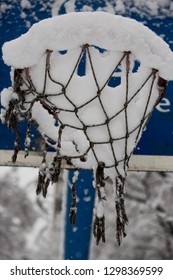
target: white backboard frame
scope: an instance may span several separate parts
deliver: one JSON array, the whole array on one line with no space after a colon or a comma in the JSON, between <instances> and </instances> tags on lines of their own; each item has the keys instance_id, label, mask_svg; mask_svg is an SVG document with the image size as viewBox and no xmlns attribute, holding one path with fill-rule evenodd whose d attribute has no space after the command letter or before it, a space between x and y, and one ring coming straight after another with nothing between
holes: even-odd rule
<instances>
[{"instance_id":1,"label":"white backboard frame","mask_svg":"<svg viewBox=\"0 0 173 280\"><path fill-rule=\"evenodd\" d=\"M132 155L130 159L129 166L129 171L160 171L169 172L173 171L173 156L161 156L153 155L155 156L149 155ZM13 154L13 150L0 150L0 166L6 166L27 167L35 167L35 168L39 167L42 161L42 153L34 152L30 152L28 157L24 158L24 151L20 151L18 155L18 157L16 163L12 162L11 158ZM62 164L62 168L69 169L74 168L65 162ZM54 154L53 152L48 152L47 157L48 163L52 158Z\"/></svg>"}]
</instances>

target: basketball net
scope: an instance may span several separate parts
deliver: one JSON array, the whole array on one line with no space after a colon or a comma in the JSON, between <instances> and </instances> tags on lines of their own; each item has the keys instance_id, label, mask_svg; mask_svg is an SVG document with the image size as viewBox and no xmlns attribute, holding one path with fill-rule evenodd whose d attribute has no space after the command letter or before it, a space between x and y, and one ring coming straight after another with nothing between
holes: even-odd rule
<instances>
[{"instance_id":1,"label":"basketball net","mask_svg":"<svg viewBox=\"0 0 173 280\"><path fill-rule=\"evenodd\" d=\"M22 69L15 69L13 75L13 96L4 112L4 118L10 128L16 132L16 137L12 161L15 162L20 148L20 126L23 121L27 122L25 145L25 156L28 156L31 139L31 127L32 123L39 131L45 143L45 149L42 162L39 171L37 190L37 194L42 193L45 198L50 183L57 182L60 174L62 161L67 161L75 171L72 184L72 201L70 213L71 225L75 224L77 207L76 202L77 192L76 185L79 169L93 169L94 185L97 194L94 214L93 231L97 244L101 241L105 242L105 222L104 205L107 199L106 190L106 182L109 177L112 182L116 214L116 235L119 246L122 238L126 236L125 227L128 223L125 207L125 184L130 157L139 140L153 109L163 95L167 82L159 76L158 70L145 67L137 61L133 53L126 51L119 52L103 50L93 45L86 44L73 50L67 51L57 51L47 50L38 63L34 66ZM50 147L56 152L51 162L47 162L46 154Z\"/></svg>"}]
</instances>

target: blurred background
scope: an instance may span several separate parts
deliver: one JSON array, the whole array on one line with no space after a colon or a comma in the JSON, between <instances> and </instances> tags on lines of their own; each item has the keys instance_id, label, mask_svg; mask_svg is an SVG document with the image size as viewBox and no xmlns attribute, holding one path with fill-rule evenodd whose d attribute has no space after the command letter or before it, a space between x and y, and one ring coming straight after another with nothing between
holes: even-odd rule
<instances>
[{"instance_id":1,"label":"blurred background","mask_svg":"<svg viewBox=\"0 0 173 280\"><path fill-rule=\"evenodd\" d=\"M66 193L67 191L66 176L62 175L58 184L49 187L47 199L35 195L35 190L37 182L38 169L30 168L20 168L0 167L0 259L64 259L64 253L65 220L66 204ZM115 212L110 185L107 186L107 190L108 198L106 204L106 243L97 245L91 234L91 241L89 247L89 259L147 259L173 259L173 173L149 172L129 172L127 180L127 188L126 201L129 224L127 227L127 236L123 241L120 247L117 244L115 236ZM84 244L87 240L83 239Z\"/></svg>"}]
</instances>

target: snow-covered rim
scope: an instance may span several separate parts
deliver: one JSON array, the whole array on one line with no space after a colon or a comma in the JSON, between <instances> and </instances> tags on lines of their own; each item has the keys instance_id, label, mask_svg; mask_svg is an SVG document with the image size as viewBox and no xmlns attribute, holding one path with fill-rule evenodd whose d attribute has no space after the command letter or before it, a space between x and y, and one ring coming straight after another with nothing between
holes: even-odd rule
<instances>
[{"instance_id":1,"label":"snow-covered rim","mask_svg":"<svg viewBox=\"0 0 173 280\"><path fill-rule=\"evenodd\" d=\"M158 36L148 28L135 20L119 16L104 12L81 12L77 13L71 13L43 20L33 25L27 33L12 41L5 43L3 47L3 58L5 63L16 68L20 68L29 67L37 64L41 57L47 49L52 50L68 50L87 44L98 46L101 48L112 51L131 51L140 62L146 66L159 70L159 75L166 80L173 80L173 53L165 42Z\"/></svg>"}]
</instances>

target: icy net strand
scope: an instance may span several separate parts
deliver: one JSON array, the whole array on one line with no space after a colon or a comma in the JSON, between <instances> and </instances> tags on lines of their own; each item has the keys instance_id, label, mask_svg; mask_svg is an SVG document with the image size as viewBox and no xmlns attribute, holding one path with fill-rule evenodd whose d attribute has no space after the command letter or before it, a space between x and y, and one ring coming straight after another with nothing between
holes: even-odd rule
<instances>
[{"instance_id":1,"label":"icy net strand","mask_svg":"<svg viewBox=\"0 0 173 280\"><path fill-rule=\"evenodd\" d=\"M14 80L13 91L17 94L16 98L10 100L9 107L6 111L5 118L9 125L16 133L16 139L14 147L14 154L11 161L15 162L20 148L20 124L24 119L28 123L26 132L25 147L25 156L28 156L30 143L31 130L31 122L39 129L39 124L33 116L33 108L36 103L40 104L44 110L50 114L58 124L57 131L57 141L53 145L50 136L41 131L42 136L45 142L45 150L43 154L43 160L39 172L37 190L37 194L42 193L45 198L50 181L51 182L57 182L59 177L62 160L64 159L74 166L76 170L81 167L86 168L90 168L88 161L90 157L94 158L93 170L97 197L97 205L95 211L95 217L93 227L93 233L96 239L97 245L101 239L105 243L105 224L104 205L106 200L105 185L110 169L113 175L112 179L114 187L115 201L115 207L117 216L116 221L116 235L119 246L122 238L126 236L125 230L128 220L125 209L124 197L125 195L125 182L128 164L133 149L129 151L128 146L129 140L131 135L135 135L135 144L137 144L143 129L150 115L151 111L165 91L166 81L159 77L157 69L151 69L141 84L133 93L129 95L129 79L132 56L130 52L122 52L120 59L116 64L103 85L99 84L95 67L91 53L92 46L86 44L81 47L80 53L69 77L65 83L55 79L51 73L51 58L53 51L47 49L45 60L44 69L43 87L40 93L33 82L32 72L32 68L18 69L14 70ZM94 82L96 90L95 95L81 105L77 105L67 92L75 75L84 54L86 55ZM123 105L111 116L109 116L104 104L102 97L104 91L117 69L123 64L125 65L123 73L125 87L122 93L125 96ZM130 122L129 117L128 107L140 93L147 84L149 84L149 89L143 109L142 116L137 125L131 129L129 127ZM85 149L82 153L74 139L72 142L75 152L72 156L68 151L64 154L62 150L65 132L67 128L77 131L81 131L84 135L87 143ZM80 116L79 111L90 105L93 101L97 101L103 113L105 121L98 123L86 124ZM120 114L124 114L124 135L119 137L113 137L110 122L120 116ZM105 125L109 140L93 141L87 130L93 128L103 127ZM73 226L75 224L76 216L76 186L77 176L75 175L73 179L72 188L72 203L70 213L70 219ZM98 145L100 147L105 146L112 154L114 160L110 163L99 159ZM72 113L78 121L80 125L69 124L70 122L62 120L61 115L64 112ZM59 107L52 101L61 96L63 96L73 109ZM49 147L54 148L56 152L52 162L48 164L46 161L46 154ZM149 107L152 93L157 80L158 96L156 96L154 104L149 111ZM56 93L47 92L47 85L49 80L61 89ZM123 144L124 148L123 156L117 159L117 149L119 149L119 143Z\"/></svg>"}]
</instances>

